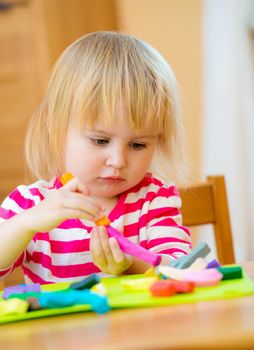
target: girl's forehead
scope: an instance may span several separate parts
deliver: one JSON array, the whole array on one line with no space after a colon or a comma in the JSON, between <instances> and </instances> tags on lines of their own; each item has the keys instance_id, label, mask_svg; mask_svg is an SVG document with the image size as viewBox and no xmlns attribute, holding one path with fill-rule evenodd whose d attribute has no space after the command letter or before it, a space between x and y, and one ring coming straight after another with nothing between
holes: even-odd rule
<instances>
[{"instance_id":1,"label":"girl's forehead","mask_svg":"<svg viewBox=\"0 0 254 350\"><path fill-rule=\"evenodd\" d=\"M148 136L155 137L156 135L153 126L149 125L144 125L140 128L135 127L135 125L127 118L120 118L114 117L111 121L107 122L106 120L102 119L98 120L92 127L85 128L88 130L108 133L109 134L124 134L132 136Z\"/></svg>"}]
</instances>

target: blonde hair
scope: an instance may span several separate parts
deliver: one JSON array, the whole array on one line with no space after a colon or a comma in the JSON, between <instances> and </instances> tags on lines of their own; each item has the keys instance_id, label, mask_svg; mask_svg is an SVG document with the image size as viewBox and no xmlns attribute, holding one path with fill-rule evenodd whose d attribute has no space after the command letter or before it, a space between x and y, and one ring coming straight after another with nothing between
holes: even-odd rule
<instances>
[{"instance_id":1,"label":"blonde hair","mask_svg":"<svg viewBox=\"0 0 254 350\"><path fill-rule=\"evenodd\" d=\"M71 118L77 118L78 123L92 126L103 117L106 122L112 123L116 106L120 100L124 102L131 125L136 129L141 129L144 124L152 125L158 136L158 140L154 158L151 165L152 173L163 179L172 179L181 181L184 177L183 167L184 163L183 150L183 126L177 82L170 66L157 50L143 41L126 34L111 32L96 32L81 37L66 49L55 64L46 93L41 103L33 115L28 128L25 146L25 154L28 168L35 177L48 180L57 175L63 167L63 153L67 128Z\"/></svg>"}]
</instances>

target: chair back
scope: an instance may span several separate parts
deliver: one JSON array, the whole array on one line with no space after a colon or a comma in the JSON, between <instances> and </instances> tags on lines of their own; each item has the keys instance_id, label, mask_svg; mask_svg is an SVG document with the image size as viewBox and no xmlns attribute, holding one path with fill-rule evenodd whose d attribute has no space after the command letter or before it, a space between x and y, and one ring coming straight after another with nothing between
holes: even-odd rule
<instances>
[{"instance_id":1,"label":"chair back","mask_svg":"<svg viewBox=\"0 0 254 350\"><path fill-rule=\"evenodd\" d=\"M229 210L226 191L226 186L224 176L220 175L215 176L208 176L205 181L199 184L191 186L185 189L180 189L180 193L182 200L182 206L183 224L188 227L197 226L208 224L212 224L214 229L216 247L218 259L221 264L230 264L235 262L232 234L230 222Z\"/></svg>"}]
</instances>

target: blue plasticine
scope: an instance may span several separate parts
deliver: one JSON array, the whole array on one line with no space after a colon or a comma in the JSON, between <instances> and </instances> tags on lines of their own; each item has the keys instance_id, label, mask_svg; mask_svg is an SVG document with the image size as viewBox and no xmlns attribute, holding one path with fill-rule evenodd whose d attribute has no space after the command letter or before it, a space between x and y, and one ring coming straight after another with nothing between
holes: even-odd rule
<instances>
[{"instance_id":1,"label":"blue plasticine","mask_svg":"<svg viewBox=\"0 0 254 350\"><path fill-rule=\"evenodd\" d=\"M89 304L92 308L92 310L100 314L107 313L110 309L107 297L99 295L94 293L89 290L80 290L69 289L62 291L51 292L47 292L41 293L38 297L38 301L42 308L60 308L75 305Z\"/></svg>"},{"instance_id":2,"label":"blue plasticine","mask_svg":"<svg viewBox=\"0 0 254 350\"><path fill-rule=\"evenodd\" d=\"M203 241L201 241L190 253L178 259L171 262L170 265L170 266L182 269L189 267L197 258L202 257L206 257L211 250L207 243Z\"/></svg>"}]
</instances>

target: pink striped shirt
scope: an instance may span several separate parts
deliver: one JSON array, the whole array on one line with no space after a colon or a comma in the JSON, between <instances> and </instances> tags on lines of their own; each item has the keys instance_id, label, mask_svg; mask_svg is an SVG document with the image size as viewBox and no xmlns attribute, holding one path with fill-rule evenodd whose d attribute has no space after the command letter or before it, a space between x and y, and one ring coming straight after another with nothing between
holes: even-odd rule
<instances>
[{"instance_id":1,"label":"pink striped shirt","mask_svg":"<svg viewBox=\"0 0 254 350\"><path fill-rule=\"evenodd\" d=\"M182 225L182 217L180 212L181 200L174 184L165 184L148 173L139 184L120 195L118 202L108 216L113 227L119 228L127 238L145 248L159 254L165 254L175 259L190 252L191 244L189 230ZM26 283L49 283L78 280L92 273L101 273L99 269L93 264L89 248L90 233L95 224L90 221L73 218L65 221L49 232L37 232L24 251L14 264L7 269L0 271L0 276L4 277L18 266L22 266ZM52 190L61 186L59 178L51 183L41 180L29 186L22 185L17 187L4 201L0 209L0 223L17 214L40 203Z\"/></svg>"}]
</instances>

